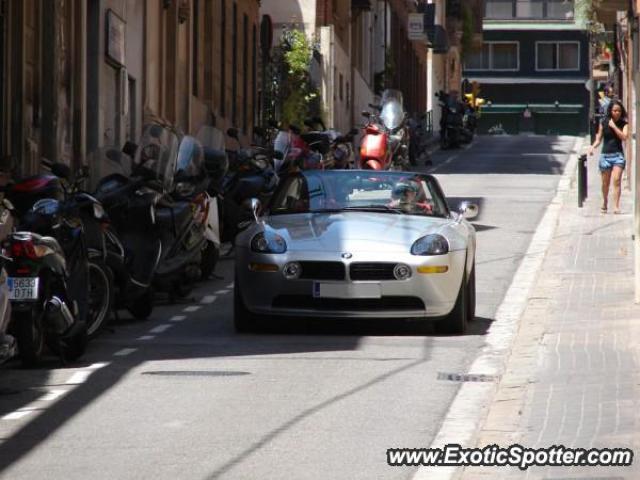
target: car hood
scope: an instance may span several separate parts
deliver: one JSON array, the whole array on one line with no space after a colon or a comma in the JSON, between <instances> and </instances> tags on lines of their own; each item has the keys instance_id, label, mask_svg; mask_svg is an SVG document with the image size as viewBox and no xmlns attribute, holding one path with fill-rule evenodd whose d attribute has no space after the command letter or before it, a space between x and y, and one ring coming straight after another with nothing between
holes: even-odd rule
<instances>
[{"instance_id":1,"label":"car hood","mask_svg":"<svg viewBox=\"0 0 640 480\"><path fill-rule=\"evenodd\" d=\"M280 215L266 218L264 227L272 229L285 238L289 251L314 251L333 252L356 251L365 252L378 251L407 253L418 238L431 233L440 233L451 240L452 234L455 238L456 226L463 226L448 218L427 217L381 213L356 212L341 212L337 213L327 213Z\"/></svg>"}]
</instances>

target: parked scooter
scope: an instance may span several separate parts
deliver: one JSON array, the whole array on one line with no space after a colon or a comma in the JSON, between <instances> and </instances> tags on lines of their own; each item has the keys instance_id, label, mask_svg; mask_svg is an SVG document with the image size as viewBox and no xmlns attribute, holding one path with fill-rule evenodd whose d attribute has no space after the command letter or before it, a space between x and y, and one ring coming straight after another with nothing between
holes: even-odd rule
<instances>
[{"instance_id":1,"label":"parked scooter","mask_svg":"<svg viewBox=\"0 0 640 480\"><path fill-rule=\"evenodd\" d=\"M11 234L3 245L12 262L7 264L9 293L12 304L12 318L9 330L17 339L20 358L25 366L35 366L40 362L46 345L64 361L77 359L85 352L87 341L87 320L89 312L90 269L82 223L73 211L67 210L59 178L51 175L40 175L14 185L8 193L17 192L18 202L25 202L30 193L33 199L46 194L51 196L36 201L32 208L21 216L20 225L22 230Z\"/></svg>"},{"instance_id":2,"label":"parked scooter","mask_svg":"<svg viewBox=\"0 0 640 480\"><path fill-rule=\"evenodd\" d=\"M242 147L237 130L230 127L227 132L228 136L235 139L238 145L238 150L228 150L229 160L229 169L222 182L222 194L223 200L222 204L223 218L222 242L233 242L239 230L237 225L254 217L241 206L245 201L252 198L258 198L263 202L267 202L275 190L279 180L272 164L272 157L277 158L270 148L260 146ZM279 160L275 160L276 165Z\"/></svg>"},{"instance_id":3,"label":"parked scooter","mask_svg":"<svg viewBox=\"0 0 640 480\"><path fill-rule=\"evenodd\" d=\"M140 144L136 150L133 174L145 180L143 190L155 193L155 213L156 235L160 238L161 248L160 261L155 272L153 283L154 289L168 293L170 298L183 297L190 292L194 284L202 275L200 267L202 254L206 241L204 234L205 226L196 216L192 203L184 200L175 201L170 195L174 191L178 165L190 172L204 172L204 160L202 148L194 137L186 137L179 141L177 132L167 125L153 124L145 129ZM182 182L186 187L192 182L206 183L199 176L193 177L188 172Z\"/></svg>"},{"instance_id":4,"label":"parked scooter","mask_svg":"<svg viewBox=\"0 0 640 480\"><path fill-rule=\"evenodd\" d=\"M302 141L305 141L311 150L321 153L323 157L323 167L335 169L352 169L355 165L355 155L353 147L353 137L358 134L358 129L352 129L345 135L341 135L338 131L330 129L326 129L325 125L321 118L317 117L304 122L310 131L301 134Z\"/></svg>"},{"instance_id":5,"label":"parked scooter","mask_svg":"<svg viewBox=\"0 0 640 480\"><path fill-rule=\"evenodd\" d=\"M383 91L381 106L371 105L374 109L379 110L380 114L373 114L365 111L361 113L369 120L364 128L364 135L361 142L360 153L360 168L378 170L407 170L409 165L409 130L406 124L406 114L403 108L402 93L396 90L388 90Z\"/></svg>"},{"instance_id":6,"label":"parked scooter","mask_svg":"<svg viewBox=\"0 0 640 480\"><path fill-rule=\"evenodd\" d=\"M442 112L440 123L440 145L442 149L457 148L463 143L470 143L473 137L473 132L469 128L469 119L468 115L465 123L465 115L467 111L467 107L453 95L440 91L435 95L439 98L439 102Z\"/></svg>"},{"instance_id":7,"label":"parked scooter","mask_svg":"<svg viewBox=\"0 0 640 480\"><path fill-rule=\"evenodd\" d=\"M9 299L8 276L6 269L6 263L12 261L2 253L0 256L0 363L5 362L17 354L17 343L15 337L8 333L11 317L11 303ZM13 215L10 213L13 207L8 200L2 199L0 202L0 241L4 241L13 230Z\"/></svg>"}]
</instances>

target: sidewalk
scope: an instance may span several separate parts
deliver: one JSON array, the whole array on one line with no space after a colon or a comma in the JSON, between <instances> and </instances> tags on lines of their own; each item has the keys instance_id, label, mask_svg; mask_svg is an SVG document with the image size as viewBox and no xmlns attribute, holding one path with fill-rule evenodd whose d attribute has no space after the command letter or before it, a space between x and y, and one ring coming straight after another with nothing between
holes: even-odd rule
<instances>
[{"instance_id":1,"label":"sidewalk","mask_svg":"<svg viewBox=\"0 0 640 480\"><path fill-rule=\"evenodd\" d=\"M527 478L532 479L640 479L640 330L640 307L633 303L632 197L630 191L623 189L622 215L600 214L600 179L595 156L589 159L589 197L583 209L577 209L577 183L575 178L562 206L560 220L520 324L508 365L476 443L480 447L495 444L505 447L515 443L534 448L558 445L580 448L627 447L635 451L634 467L534 467L525 472L513 467L467 467L459 477L466 480ZM610 212L614 205L610 199Z\"/></svg>"}]
</instances>

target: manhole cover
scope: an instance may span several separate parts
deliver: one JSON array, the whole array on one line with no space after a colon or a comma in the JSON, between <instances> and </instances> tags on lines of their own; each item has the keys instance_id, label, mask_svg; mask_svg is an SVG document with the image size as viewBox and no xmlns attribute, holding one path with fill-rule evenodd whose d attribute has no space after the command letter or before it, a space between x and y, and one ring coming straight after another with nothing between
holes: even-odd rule
<instances>
[{"instance_id":1,"label":"manhole cover","mask_svg":"<svg viewBox=\"0 0 640 480\"><path fill-rule=\"evenodd\" d=\"M439 372L437 378L439 380L444 380L458 382L492 382L497 380L497 376L493 375L479 374L463 374L453 373Z\"/></svg>"},{"instance_id":2,"label":"manhole cover","mask_svg":"<svg viewBox=\"0 0 640 480\"><path fill-rule=\"evenodd\" d=\"M141 373L144 375L171 376L174 377L215 377L234 376L238 376L249 375L251 372L237 371L150 371Z\"/></svg>"}]
</instances>

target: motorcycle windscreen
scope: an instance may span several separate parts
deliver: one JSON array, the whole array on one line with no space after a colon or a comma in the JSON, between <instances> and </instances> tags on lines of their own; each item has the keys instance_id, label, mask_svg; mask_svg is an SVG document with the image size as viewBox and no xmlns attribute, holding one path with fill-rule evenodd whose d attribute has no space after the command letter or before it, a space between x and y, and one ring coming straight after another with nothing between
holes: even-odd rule
<instances>
[{"instance_id":1,"label":"motorcycle windscreen","mask_svg":"<svg viewBox=\"0 0 640 480\"><path fill-rule=\"evenodd\" d=\"M380 117L385 127L390 130L393 130L399 127L402 123L404 119L404 111L400 102L396 100L392 100L388 102L383 104L381 113Z\"/></svg>"},{"instance_id":2,"label":"motorcycle windscreen","mask_svg":"<svg viewBox=\"0 0 640 480\"><path fill-rule=\"evenodd\" d=\"M168 128L157 124L152 124L145 127L140 143L139 147L136 152L135 164L140 171L147 179L159 181L168 192L172 190L176 167L179 144L177 134Z\"/></svg>"}]
</instances>

